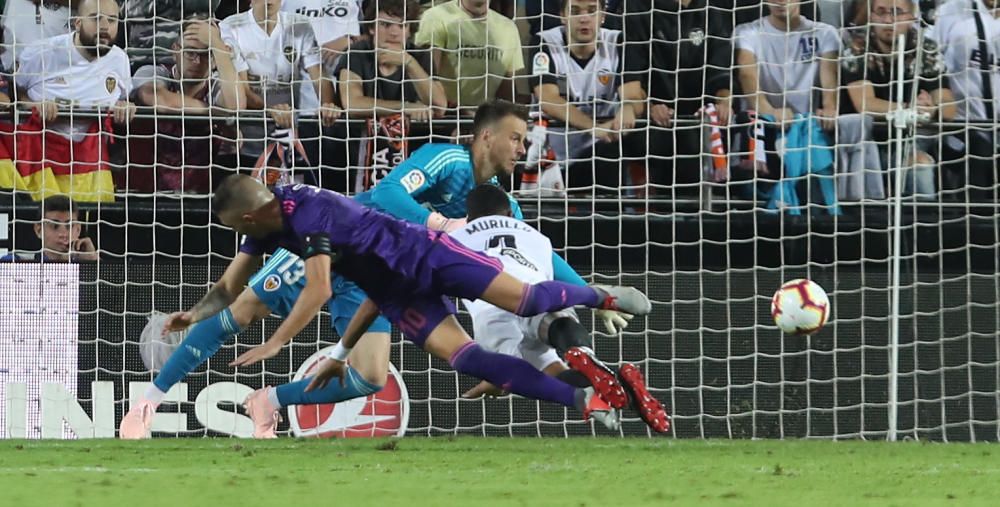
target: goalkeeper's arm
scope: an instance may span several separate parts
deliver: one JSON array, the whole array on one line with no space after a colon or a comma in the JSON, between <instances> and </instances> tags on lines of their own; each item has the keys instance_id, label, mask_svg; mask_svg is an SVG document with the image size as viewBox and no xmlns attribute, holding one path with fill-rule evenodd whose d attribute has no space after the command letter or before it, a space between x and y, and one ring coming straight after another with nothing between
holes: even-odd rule
<instances>
[{"instance_id":1,"label":"goalkeeper's arm","mask_svg":"<svg viewBox=\"0 0 1000 507\"><path fill-rule=\"evenodd\" d=\"M222 276L212 287L204 297L187 312L191 324L205 319L221 311L230 305L240 293L259 264L259 256L243 252L239 252L231 262Z\"/></svg>"}]
</instances>

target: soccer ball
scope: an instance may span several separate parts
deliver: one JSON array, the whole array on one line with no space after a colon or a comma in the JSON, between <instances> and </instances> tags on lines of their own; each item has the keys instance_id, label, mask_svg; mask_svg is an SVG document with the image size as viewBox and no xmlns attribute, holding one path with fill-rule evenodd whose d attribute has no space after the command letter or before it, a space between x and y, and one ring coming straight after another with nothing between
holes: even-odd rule
<instances>
[{"instance_id":1,"label":"soccer ball","mask_svg":"<svg viewBox=\"0 0 1000 507\"><path fill-rule=\"evenodd\" d=\"M814 282L806 279L796 279L785 283L777 290L772 299L771 308L772 317L779 328L786 333L794 335L807 335L815 333L823 327L829 315L830 305L828 297L824 289Z\"/></svg>"}]
</instances>

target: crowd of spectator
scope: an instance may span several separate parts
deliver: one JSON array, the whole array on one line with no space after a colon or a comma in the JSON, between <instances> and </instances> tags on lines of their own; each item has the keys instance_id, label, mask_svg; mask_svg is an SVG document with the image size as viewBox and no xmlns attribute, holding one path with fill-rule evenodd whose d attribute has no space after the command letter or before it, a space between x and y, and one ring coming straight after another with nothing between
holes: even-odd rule
<instances>
[{"instance_id":1,"label":"crowd of spectator","mask_svg":"<svg viewBox=\"0 0 1000 507\"><path fill-rule=\"evenodd\" d=\"M7 0L3 13L3 103L21 112L0 124L0 188L21 190L35 198L66 192L79 201L113 200L121 192L207 194L228 172L245 171L271 180L300 180L347 192L369 186L420 143L430 140L461 140L461 120L483 102L501 99L530 103L538 116L531 139L538 145L523 167L524 181L545 181L560 193L671 196L711 180L716 192L729 191L781 208L812 198L793 177L820 174L822 199L834 211L838 203L890 197L898 175L905 195L924 200L996 200L995 99L1000 92L1000 6L993 0L855 0L851 2L775 0L618 0L442 0L422 5L415 0L120 0Z\"/></svg>"}]
</instances>

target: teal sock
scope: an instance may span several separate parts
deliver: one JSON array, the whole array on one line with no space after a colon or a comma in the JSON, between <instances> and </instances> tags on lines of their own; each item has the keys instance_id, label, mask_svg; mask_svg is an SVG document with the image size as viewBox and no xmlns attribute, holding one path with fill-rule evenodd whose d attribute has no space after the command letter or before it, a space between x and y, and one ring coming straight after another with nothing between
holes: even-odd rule
<instances>
[{"instance_id":1,"label":"teal sock","mask_svg":"<svg viewBox=\"0 0 1000 507\"><path fill-rule=\"evenodd\" d=\"M333 403L370 395L381 390L382 386L376 385L366 381L355 369L348 367L342 386L338 379L332 379L324 388L308 392L304 391L314 377L308 377L302 380L281 385L275 388L276 397L280 407L292 405Z\"/></svg>"},{"instance_id":2,"label":"teal sock","mask_svg":"<svg viewBox=\"0 0 1000 507\"><path fill-rule=\"evenodd\" d=\"M214 354L229 337L239 333L242 329L238 326L229 309L227 308L220 312L195 324L190 330L186 337L168 359L153 381L156 388L165 393L174 385Z\"/></svg>"}]
</instances>

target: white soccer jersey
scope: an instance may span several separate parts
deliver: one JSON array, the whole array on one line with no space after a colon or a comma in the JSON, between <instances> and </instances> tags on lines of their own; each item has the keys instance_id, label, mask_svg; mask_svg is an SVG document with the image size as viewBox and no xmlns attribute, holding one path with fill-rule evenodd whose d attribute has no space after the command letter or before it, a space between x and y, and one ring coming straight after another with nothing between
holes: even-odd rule
<instances>
[{"instance_id":1,"label":"white soccer jersey","mask_svg":"<svg viewBox=\"0 0 1000 507\"><path fill-rule=\"evenodd\" d=\"M522 221L507 216L488 216L475 219L461 229L452 232L451 236L460 243L476 251L481 251L502 261L505 272L527 283L536 283L553 279L552 248L550 240L538 231ZM544 315L532 317L521 317L480 300L472 301L462 300L473 321L475 340L484 348L491 351L523 358L539 370L559 360L558 354L550 347L539 340L538 329ZM563 314L575 318L575 314L569 309Z\"/></svg>"},{"instance_id":2,"label":"white soccer jersey","mask_svg":"<svg viewBox=\"0 0 1000 507\"><path fill-rule=\"evenodd\" d=\"M307 17L310 21L318 45L322 45L345 36L355 36L360 35L360 17L361 3L357 0L284 0L281 7L281 11ZM303 86L300 90L299 111L306 113L316 113L320 105L318 96L313 86ZM304 83L310 79L307 70L303 70L301 78ZM332 68L324 70L332 72Z\"/></svg>"},{"instance_id":3,"label":"white soccer jersey","mask_svg":"<svg viewBox=\"0 0 1000 507\"><path fill-rule=\"evenodd\" d=\"M69 23L70 13L69 8L46 2L41 6L30 0L7 0L3 14L3 52L0 56L4 69L13 70L15 62L20 60L21 54L25 47L40 40L68 33L70 29Z\"/></svg>"},{"instance_id":4,"label":"white soccer jersey","mask_svg":"<svg viewBox=\"0 0 1000 507\"><path fill-rule=\"evenodd\" d=\"M536 66L544 63L549 67L548 75L542 75L542 82L556 84L566 101L583 112L598 118L610 118L617 113L619 105L618 91L622 83L622 69L620 41L621 31L601 28L595 53L583 67L570 53L564 27L560 26L539 32L544 51L535 57ZM594 142L593 135L589 132L567 134L564 128L551 128L549 140L558 160L575 160L583 156ZM539 58L549 58L550 62L539 62ZM540 74L541 69L536 69L536 74Z\"/></svg>"},{"instance_id":5,"label":"white soccer jersey","mask_svg":"<svg viewBox=\"0 0 1000 507\"><path fill-rule=\"evenodd\" d=\"M733 36L735 47L753 53L757 62L760 92L767 92L770 104L775 108L788 107L797 113L808 114L819 108L822 104L813 100L817 89L821 54L840 53L841 43L836 29L824 23L811 21L801 16L798 28L788 32L777 28L766 18L737 26Z\"/></svg>"},{"instance_id":6,"label":"white soccer jersey","mask_svg":"<svg viewBox=\"0 0 1000 507\"><path fill-rule=\"evenodd\" d=\"M228 17L220 23L220 31L223 39L234 52L234 64L237 72L247 72L251 90L260 95L268 106L282 104L299 105L293 99L299 86L313 86L311 81L303 82L301 77L306 69L321 64L321 59L311 25L308 18L285 12L278 13L276 26L269 35L257 22L250 11ZM246 122L239 125L244 138L243 153L258 154L263 150L264 131L261 122Z\"/></svg>"},{"instance_id":7,"label":"white soccer jersey","mask_svg":"<svg viewBox=\"0 0 1000 507\"><path fill-rule=\"evenodd\" d=\"M1000 95L1000 74L997 70L1000 63L1000 20L992 16L981 0L950 0L938 9L937 24L926 34L939 44L947 69L951 89L957 101L957 119L987 120L983 99L981 63L985 58L981 54L972 1L976 1L979 15L982 21L987 41L986 46L990 54L984 60L992 63L991 86L995 113L1000 104L997 100Z\"/></svg>"},{"instance_id":8,"label":"white soccer jersey","mask_svg":"<svg viewBox=\"0 0 1000 507\"><path fill-rule=\"evenodd\" d=\"M87 60L75 46L73 32L39 41L23 50L18 71L14 79L16 86L25 90L31 101L54 101L84 107L108 107L120 100L127 100L132 90L132 84L129 61L124 51L117 47L112 47L108 53L92 61ZM81 120L59 119L50 127L55 131L78 142L92 125L92 120Z\"/></svg>"}]
</instances>

